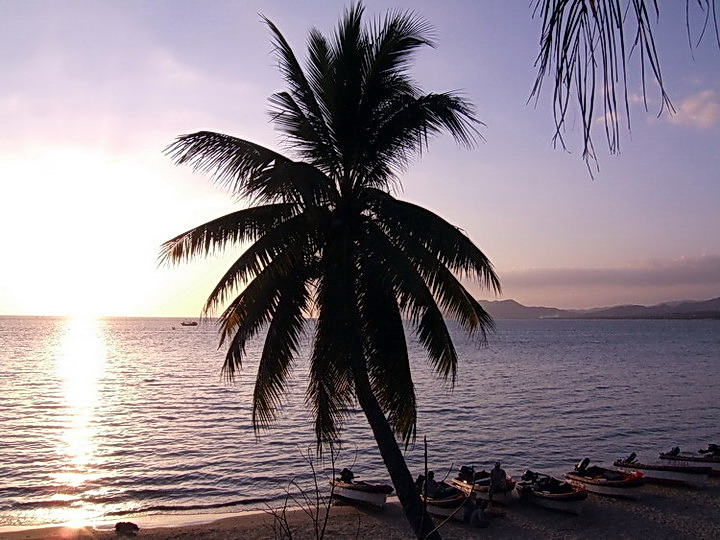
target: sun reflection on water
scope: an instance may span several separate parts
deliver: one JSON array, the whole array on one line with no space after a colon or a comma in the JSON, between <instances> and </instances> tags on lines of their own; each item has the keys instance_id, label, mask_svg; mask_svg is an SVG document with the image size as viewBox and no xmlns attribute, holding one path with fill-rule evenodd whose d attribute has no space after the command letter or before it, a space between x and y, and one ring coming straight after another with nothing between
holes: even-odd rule
<instances>
[{"instance_id":1,"label":"sun reflection on water","mask_svg":"<svg viewBox=\"0 0 720 540\"><path fill-rule=\"evenodd\" d=\"M56 357L56 372L62 384L62 395L66 412L63 423L62 444L58 446L57 451L65 465L53 474L53 480L58 487L57 500L73 500L82 492L84 484L96 478L98 473L93 468L93 459L96 448L97 425L94 412L100 407L99 384L105 370L106 354L102 320L89 317L67 319ZM81 524L95 513L82 500L76 499L69 507L65 507L57 518L72 525Z\"/></svg>"}]
</instances>

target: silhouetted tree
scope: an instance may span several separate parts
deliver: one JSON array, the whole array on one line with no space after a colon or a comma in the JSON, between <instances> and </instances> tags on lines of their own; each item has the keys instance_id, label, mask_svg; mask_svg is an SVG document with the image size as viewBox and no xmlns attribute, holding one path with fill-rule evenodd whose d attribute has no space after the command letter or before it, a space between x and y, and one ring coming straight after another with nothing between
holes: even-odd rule
<instances>
[{"instance_id":1,"label":"silhouetted tree","mask_svg":"<svg viewBox=\"0 0 720 540\"><path fill-rule=\"evenodd\" d=\"M357 402L364 411L405 513L417 536L436 538L395 436L407 445L416 435L416 402L403 321L408 319L437 374L454 383L458 358L444 318L449 314L481 342L493 321L461 283L459 277L473 278L497 293L501 286L489 260L462 231L426 209L397 199L390 192L411 158L422 152L431 136L446 130L462 145L471 146L477 138L477 122L471 104L454 93L423 93L407 71L417 49L431 44L429 25L409 12L392 12L368 25L363 25L363 6L359 3L346 10L332 38L312 29L309 36L307 63L304 70L281 32L267 19L287 89L270 97L272 118L295 160L255 143L219 133L203 132L180 136L166 150L177 164L188 164L230 188L235 196L251 202L250 207L200 225L164 243L160 257L173 263L208 254L237 243L250 243L211 292L203 311L209 315L227 304L219 319L222 344L228 343L223 370L231 379L242 365L245 345L263 329L267 329L255 383L252 420L256 429L267 426L276 417L308 314L316 315L306 402L314 414L318 448L337 444L344 415Z\"/></svg>"}]
</instances>

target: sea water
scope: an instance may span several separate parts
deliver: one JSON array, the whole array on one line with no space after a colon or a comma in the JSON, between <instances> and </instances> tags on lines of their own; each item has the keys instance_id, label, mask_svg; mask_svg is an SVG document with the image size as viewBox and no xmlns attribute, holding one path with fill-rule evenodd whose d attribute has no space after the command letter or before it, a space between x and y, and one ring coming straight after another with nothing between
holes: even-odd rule
<instances>
[{"instance_id":1,"label":"sea water","mask_svg":"<svg viewBox=\"0 0 720 540\"><path fill-rule=\"evenodd\" d=\"M218 349L217 329L211 321L195 327L182 327L179 319L84 319L5 317L0 319L0 526L29 526L53 523L122 520L141 515L177 513L217 513L278 506L289 490L313 489L313 468L323 491L333 464L327 452L322 460L315 453L312 419L305 404L307 350L312 337L312 322L288 385L282 412L273 428L256 434L251 424L253 381L263 340L250 343L241 376L231 385L220 376L225 351ZM413 335L408 338L419 411L417 439L404 453L412 474L422 473L426 461L440 479L465 464L486 469L499 459L508 473L517 475L528 468L562 475L584 456L602 464L636 451L640 458L654 459L658 452L677 445L692 452L720 439L720 321L669 321L534 320L530 321L500 321L483 348L452 327L460 362L454 387L437 379ZM385 481L389 479L361 410L350 410L343 431L343 447L335 459L337 469L351 465L358 479Z\"/></svg>"}]
</instances>

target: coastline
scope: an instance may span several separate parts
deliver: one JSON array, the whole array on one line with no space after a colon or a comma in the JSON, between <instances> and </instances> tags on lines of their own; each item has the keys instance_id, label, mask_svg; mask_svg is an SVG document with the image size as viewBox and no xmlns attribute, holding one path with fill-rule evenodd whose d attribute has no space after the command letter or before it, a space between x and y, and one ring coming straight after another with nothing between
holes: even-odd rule
<instances>
[{"instance_id":1,"label":"coastline","mask_svg":"<svg viewBox=\"0 0 720 540\"><path fill-rule=\"evenodd\" d=\"M720 479L712 477L704 488L696 489L647 484L639 500L623 500L590 495L581 516L567 515L515 501L504 509L503 517L492 519L489 528L475 529L460 523L448 523L440 530L444 539L467 540L481 537L502 540L514 538L541 539L549 538L578 540L587 538L720 539ZM142 526L137 539L160 540L203 540L240 539L269 540L275 538L273 514L263 511L241 513L201 523L187 524L187 516L177 516L186 525L176 526L170 518L165 525L144 526L145 518L125 518ZM397 500L393 496L383 511L342 505L332 507L325 538L378 538L401 540L414 538ZM117 538L111 523L97 528L44 527L0 533L1 540L76 540ZM295 539L315 539L312 520L300 508L287 511L287 520ZM215 519L215 515L205 515L209 519Z\"/></svg>"}]
</instances>

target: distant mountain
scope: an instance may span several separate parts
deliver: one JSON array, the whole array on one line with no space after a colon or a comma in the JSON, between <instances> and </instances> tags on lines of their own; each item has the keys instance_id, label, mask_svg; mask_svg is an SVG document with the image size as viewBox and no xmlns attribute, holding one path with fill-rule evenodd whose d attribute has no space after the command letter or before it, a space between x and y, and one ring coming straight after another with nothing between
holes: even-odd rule
<instances>
[{"instance_id":1,"label":"distant mountain","mask_svg":"<svg viewBox=\"0 0 720 540\"><path fill-rule=\"evenodd\" d=\"M699 318L720 318L720 298L703 301L691 301L664 303L647 307L640 305L626 305L600 309L578 315L583 318L619 318L642 319L669 318L676 319Z\"/></svg>"},{"instance_id":2,"label":"distant mountain","mask_svg":"<svg viewBox=\"0 0 720 540\"><path fill-rule=\"evenodd\" d=\"M479 301L484 309L497 319L537 319L546 318L569 319L720 319L720 297L704 301L687 301L669 302L651 306L633 305L624 305L584 310L565 310L549 307L531 307L525 306L513 300L491 301Z\"/></svg>"},{"instance_id":3,"label":"distant mountain","mask_svg":"<svg viewBox=\"0 0 720 540\"><path fill-rule=\"evenodd\" d=\"M495 318L500 319L527 319L550 318L565 318L566 311L560 309L547 307L531 307L525 306L513 300L503 300L501 301L479 301L483 308Z\"/></svg>"}]
</instances>

